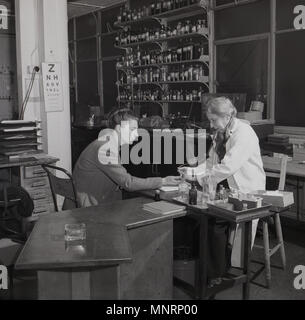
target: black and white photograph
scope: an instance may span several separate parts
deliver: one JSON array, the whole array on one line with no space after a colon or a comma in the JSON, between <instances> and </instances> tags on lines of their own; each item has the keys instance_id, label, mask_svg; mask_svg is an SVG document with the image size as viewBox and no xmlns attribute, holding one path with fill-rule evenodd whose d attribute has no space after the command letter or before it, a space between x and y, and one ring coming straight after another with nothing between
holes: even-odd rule
<instances>
[{"instance_id":1,"label":"black and white photograph","mask_svg":"<svg viewBox=\"0 0 305 320\"><path fill-rule=\"evenodd\" d=\"M251 301L305 301L305 0L0 0L0 300L4 303L15 301L100 301L100 318L123 319L175 316L185 319L205 316L204 308L210 304L237 301L241 304Z\"/></svg>"}]
</instances>

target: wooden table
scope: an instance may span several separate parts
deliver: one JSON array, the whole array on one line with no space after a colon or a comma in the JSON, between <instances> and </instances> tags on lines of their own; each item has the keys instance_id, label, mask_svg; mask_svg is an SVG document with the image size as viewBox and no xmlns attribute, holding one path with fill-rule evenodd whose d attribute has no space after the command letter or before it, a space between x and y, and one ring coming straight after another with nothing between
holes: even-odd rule
<instances>
[{"instance_id":1,"label":"wooden table","mask_svg":"<svg viewBox=\"0 0 305 320\"><path fill-rule=\"evenodd\" d=\"M166 215L152 214L142 209L143 204L152 201L146 198L138 198L129 200L107 203L100 206L69 210L42 216L38 221L15 265L16 269L38 270L38 299L165 299L172 299L173 242L173 219L186 215L185 211L179 213ZM85 241L70 244L64 241L64 225L69 223L85 223L87 227L87 237Z\"/></svg>"},{"instance_id":2,"label":"wooden table","mask_svg":"<svg viewBox=\"0 0 305 320\"><path fill-rule=\"evenodd\" d=\"M45 154L39 154L37 155L29 156L25 158L21 158L17 160L10 160L12 161L4 160L0 161L0 169L9 169L14 167L29 166L36 166L44 164L51 164L55 162L59 161L59 159Z\"/></svg>"},{"instance_id":3,"label":"wooden table","mask_svg":"<svg viewBox=\"0 0 305 320\"><path fill-rule=\"evenodd\" d=\"M296 195L297 213L297 218L299 221L300 217L300 201L299 197L300 181L305 181L305 164L300 164L299 161L291 160L293 161L288 161L287 164L286 176L289 176L296 180L296 185L297 191ZM264 168L269 171L280 172L280 158L268 157L269 156L264 156L262 157Z\"/></svg>"},{"instance_id":4,"label":"wooden table","mask_svg":"<svg viewBox=\"0 0 305 320\"><path fill-rule=\"evenodd\" d=\"M206 208L206 209L199 208L195 206L186 205L188 209L187 213L199 221L200 228L199 235L199 260L195 272L195 285L194 287L180 279L174 279L174 284L181 288L189 295L195 299L207 299L213 296L217 293L234 285L243 284L242 296L244 300L249 300L250 276L251 246L252 231L251 222L256 219L267 217L273 214L268 208L264 208L256 213L246 214L235 216L229 215ZM224 280L220 286L214 286L212 289L207 287L208 243L208 220L212 217L216 217L234 224L238 224L243 223L245 226L245 240L243 256L244 265L242 274L237 276L232 276ZM167 192L169 193L160 192L160 198L171 202L175 202L174 198L178 196L178 192ZM154 193L153 191L145 191L140 193L149 197L153 197Z\"/></svg>"}]
</instances>

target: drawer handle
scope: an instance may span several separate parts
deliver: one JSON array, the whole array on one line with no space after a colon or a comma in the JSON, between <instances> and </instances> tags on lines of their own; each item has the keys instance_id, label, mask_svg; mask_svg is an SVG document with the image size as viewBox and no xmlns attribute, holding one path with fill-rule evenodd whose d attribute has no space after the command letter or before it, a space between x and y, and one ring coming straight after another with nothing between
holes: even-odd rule
<instances>
[{"instance_id":1,"label":"drawer handle","mask_svg":"<svg viewBox=\"0 0 305 320\"><path fill-rule=\"evenodd\" d=\"M47 195L43 194L38 195L40 194L36 195L33 196L33 200L37 200L44 199L47 197L45 196Z\"/></svg>"},{"instance_id":2,"label":"drawer handle","mask_svg":"<svg viewBox=\"0 0 305 320\"><path fill-rule=\"evenodd\" d=\"M32 187L41 187L46 185L46 183L44 182L36 182L38 183L34 183L33 182Z\"/></svg>"},{"instance_id":3,"label":"drawer handle","mask_svg":"<svg viewBox=\"0 0 305 320\"><path fill-rule=\"evenodd\" d=\"M36 170L38 171L33 171L33 174L36 175L46 175L46 172L41 170Z\"/></svg>"}]
</instances>

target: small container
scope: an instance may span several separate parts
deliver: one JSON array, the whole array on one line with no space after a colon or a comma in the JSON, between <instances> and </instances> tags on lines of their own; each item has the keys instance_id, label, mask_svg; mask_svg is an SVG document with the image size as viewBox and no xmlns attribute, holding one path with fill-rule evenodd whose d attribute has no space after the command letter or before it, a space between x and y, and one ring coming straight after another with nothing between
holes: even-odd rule
<instances>
[{"instance_id":1,"label":"small container","mask_svg":"<svg viewBox=\"0 0 305 320\"><path fill-rule=\"evenodd\" d=\"M161 201L160 194L160 190L156 190L155 193L155 195L154 200L157 201Z\"/></svg>"},{"instance_id":2,"label":"small container","mask_svg":"<svg viewBox=\"0 0 305 320\"><path fill-rule=\"evenodd\" d=\"M189 192L189 204L192 205L197 205L197 189L194 181L192 184L192 186Z\"/></svg>"}]
</instances>

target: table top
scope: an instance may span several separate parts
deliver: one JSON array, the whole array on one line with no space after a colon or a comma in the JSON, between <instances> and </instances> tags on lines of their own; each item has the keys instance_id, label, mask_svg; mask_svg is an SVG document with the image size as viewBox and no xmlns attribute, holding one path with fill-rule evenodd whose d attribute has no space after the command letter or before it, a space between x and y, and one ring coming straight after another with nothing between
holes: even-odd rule
<instances>
[{"instance_id":1,"label":"table top","mask_svg":"<svg viewBox=\"0 0 305 320\"><path fill-rule=\"evenodd\" d=\"M146 198L137 198L134 199L118 201L104 204L100 206L68 210L57 213L52 213L41 217L36 224L15 265L15 269L29 269L40 270L62 268L91 267L105 265L113 265L131 261L132 257L127 230L144 226L172 219L177 217L184 216L186 212L175 213L166 215L154 214L146 211L142 208L144 203L152 202ZM86 223L87 238L82 242L76 242L69 245L64 239L64 228L65 224L73 224L76 223Z\"/></svg>"},{"instance_id":2,"label":"table top","mask_svg":"<svg viewBox=\"0 0 305 320\"><path fill-rule=\"evenodd\" d=\"M29 155L29 156L25 158L21 158L17 160L0 162L0 169L16 167L25 166L35 166L45 164L51 164L56 162L60 160L59 159L45 154L40 154L42 155Z\"/></svg>"},{"instance_id":3,"label":"table top","mask_svg":"<svg viewBox=\"0 0 305 320\"><path fill-rule=\"evenodd\" d=\"M301 178L305 178L305 164L300 164L299 161L293 160L287 162L287 172L286 170L287 175L301 177ZM266 169L275 171L279 172L280 170L280 159L278 158L277 158L265 156L262 157L264 168Z\"/></svg>"},{"instance_id":4,"label":"table top","mask_svg":"<svg viewBox=\"0 0 305 320\"><path fill-rule=\"evenodd\" d=\"M212 208L201 208L197 206L190 205L185 203L184 205L189 209L188 214L199 216L204 216L216 217L236 224L240 223L247 222L257 219L263 218L269 216L274 213L269 210L271 207L271 205L265 205L260 208L254 211L255 210L248 209L250 210L243 213L237 211L235 216L234 212L230 213L223 210L216 210ZM160 198L170 202L176 203L178 202L174 199L178 197L178 191L170 192L166 192L160 191ZM150 198L154 197L154 191L151 190L147 191L140 191L141 194ZM183 203L179 202L181 205Z\"/></svg>"}]
</instances>

